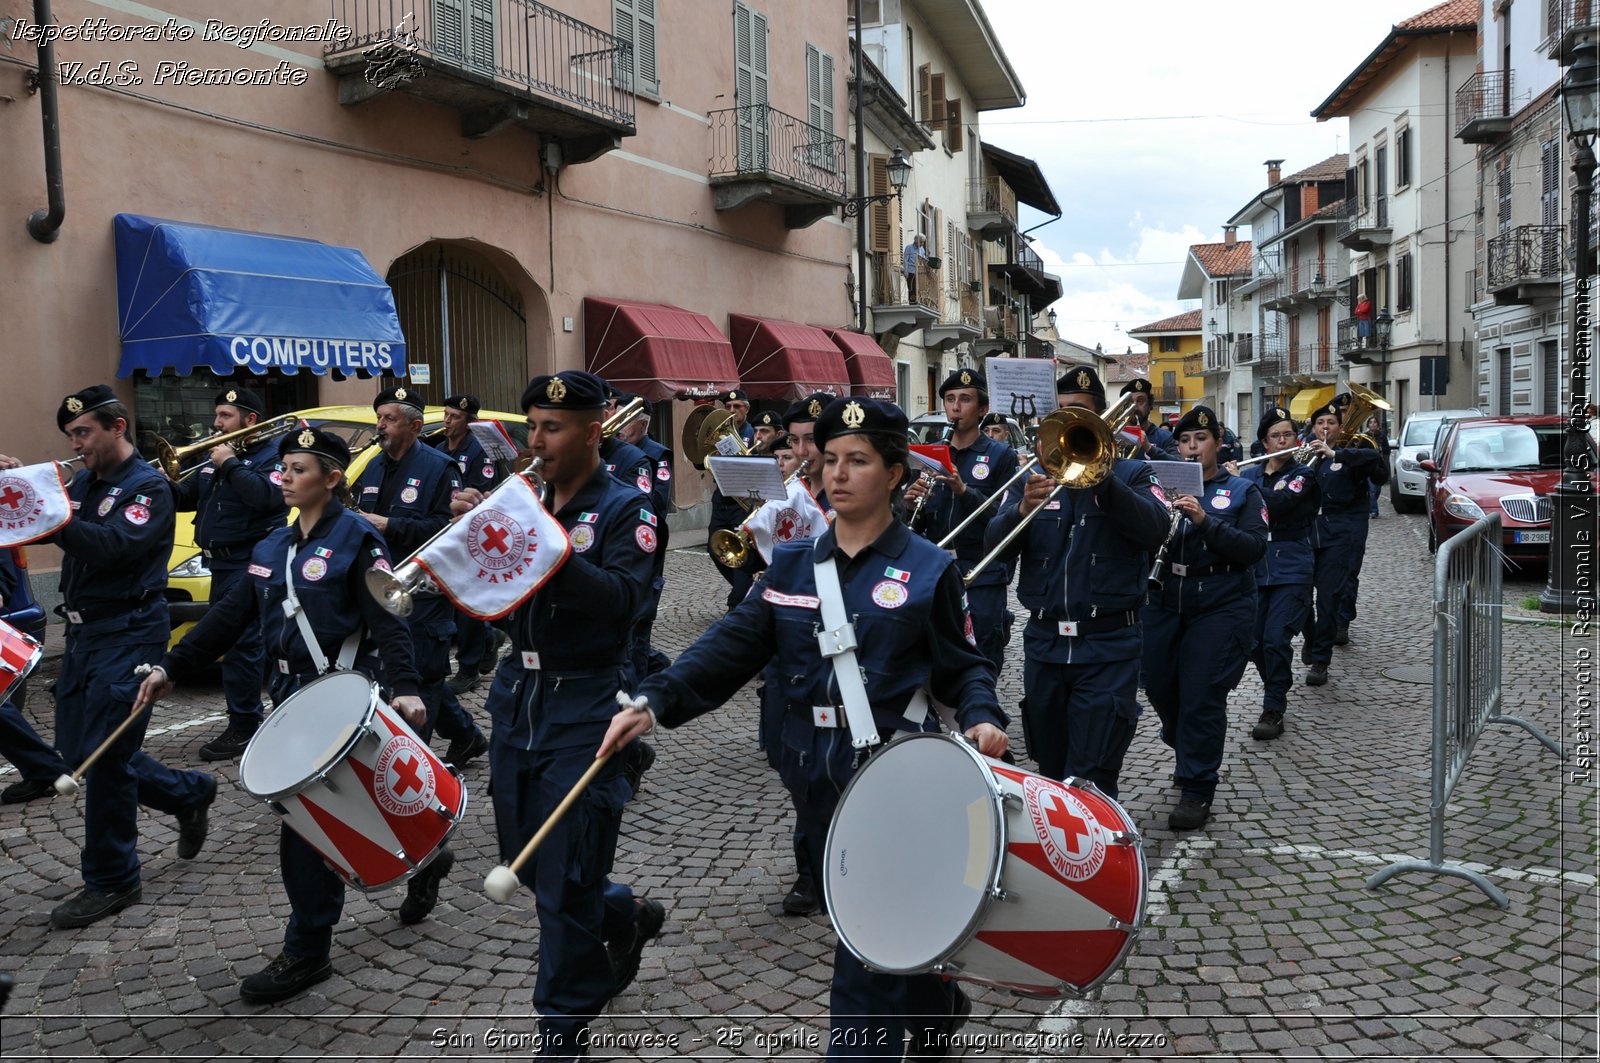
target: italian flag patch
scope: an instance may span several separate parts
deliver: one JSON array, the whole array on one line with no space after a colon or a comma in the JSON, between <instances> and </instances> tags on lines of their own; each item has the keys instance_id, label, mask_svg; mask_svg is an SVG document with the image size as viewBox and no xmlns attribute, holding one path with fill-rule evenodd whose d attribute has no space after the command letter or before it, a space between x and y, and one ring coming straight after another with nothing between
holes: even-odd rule
<instances>
[{"instance_id":1,"label":"italian flag patch","mask_svg":"<svg viewBox=\"0 0 1600 1063\"><path fill-rule=\"evenodd\" d=\"M910 572L891 567L886 567L884 574L887 577L904 583L909 582Z\"/></svg>"}]
</instances>

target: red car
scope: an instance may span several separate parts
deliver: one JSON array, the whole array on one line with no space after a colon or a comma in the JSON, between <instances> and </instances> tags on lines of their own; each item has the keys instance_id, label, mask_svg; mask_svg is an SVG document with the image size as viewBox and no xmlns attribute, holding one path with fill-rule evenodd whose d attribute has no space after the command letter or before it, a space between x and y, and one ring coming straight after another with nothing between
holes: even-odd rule
<instances>
[{"instance_id":1,"label":"red car","mask_svg":"<svg viewBox=\"0 0 1600 1063\"><path fill-rule=\"evenodd\" d=\"M1551 492L1563 476L1563 452L1567 436L1567 419L1553 416L1482 417L1459 420L1442 430L1437 451L1418 463L1428 475L1429 550L1496 510L1502 515L1502 546L1508 560L1545 564L1548 560L1551 531ZM1593 446L1585 436L1585 443L1593 457Z\"/></svg>"}]
</instances>

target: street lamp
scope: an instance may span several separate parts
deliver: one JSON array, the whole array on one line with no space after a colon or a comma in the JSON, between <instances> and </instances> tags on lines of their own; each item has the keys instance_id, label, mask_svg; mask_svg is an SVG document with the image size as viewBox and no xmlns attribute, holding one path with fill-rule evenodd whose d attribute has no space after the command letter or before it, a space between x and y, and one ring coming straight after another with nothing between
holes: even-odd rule
<instances>
[{"instance_id":1,"label":"street lamp","mask_svg":"<svg viewBox=\"0 0 1600 1063\"><path fill-rule=\"evenodd\" d=\"M844 217L858 217L866 206L879 203L886 203L898 197L907 185L912 167L911 159L900 146L896 146L886 166L891 192L878 195L866 195L847 200L843 206Z\"/></svg>"},{"instance_id":2,"label":"street lamp","mask_svg":"<svg viewBox=\"0 0 1600 1063\"><path fill-rule=\"evenodd\" d=\"M1593 182L1597 164L1591 141L1600 131L1600 70L1595 39L1589 36L1574 48L1573 59L1561 86L1561 102L1567 137L1572 141L1575 182L1573 211L1574 275L1574 300L1569 348L1573 397L1587 394L1591 353L1591 302L1590 285L1593 274L1590 239ZM1563 456L1564 476L1551 493L1552 531L1547 583L1540 596L1540 611L1562 613L1576 611L1585 598L1592 605L1593 591L1584 592L1579 583L1580 565L1587 569L1589 545L1578 542L1578 531L1594 527L1595 498L1587 478L1587 412L1575 402L1568 412L1568 429Z\"/></svg>"},{"instance_id":3,"label":"street lamp","mask_svg":"<svg viewBox=\"0 0 1600 1063\"><path fill-rule=\"evenodd\" d=\"M1054 332L1057 326L1058 316L1057 311L1053 308L1048 311L1046 316L1050 329Z\"/></svg>"}]
</instances>

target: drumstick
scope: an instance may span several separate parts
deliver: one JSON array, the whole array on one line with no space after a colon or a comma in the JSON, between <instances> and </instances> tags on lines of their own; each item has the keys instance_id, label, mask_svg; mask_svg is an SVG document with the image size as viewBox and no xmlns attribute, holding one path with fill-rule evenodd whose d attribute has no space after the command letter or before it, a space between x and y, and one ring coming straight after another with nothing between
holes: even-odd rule
<instances>
[{"instance_id":1,"label":"drumstick","mask_svg":"<svg viewBox=\"0 0 1600 1063\"><path fill-rule=\"evenodd\" d=\"M67 796L77 791L81 780L95 763L127 730L143 714L145 707L139 706L137 701L127 717L84 761L72 775L60 775L52 786L58 795ZM135 671L135 675L147 675L154 669L149 664L142 664Z\"/></svg>"},{"instance_id":2,"label":"drumstick","mask_svg":"<svg viewBox=\"0 0 1600 1063\"><path fill-rule=\"evenodd\" d=\"M486 877L483 890L492 899L501 903L507 903L516 892L519 885L518 872L591 782L616 750L612 750L602 756L597 757L509 866L496 866ZM619 692L618 703L630 708L634 705L634 700Z\"/></svg>"}]
</instances>

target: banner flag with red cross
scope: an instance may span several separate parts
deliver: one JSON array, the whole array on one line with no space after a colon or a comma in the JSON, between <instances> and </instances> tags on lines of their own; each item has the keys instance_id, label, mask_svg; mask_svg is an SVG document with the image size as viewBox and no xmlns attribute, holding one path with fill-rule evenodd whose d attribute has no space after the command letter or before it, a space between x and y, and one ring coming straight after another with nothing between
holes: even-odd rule
<instances>
[{"instance_id":1,"label":"banner flag with red cross","mask_svg":"<svg viewBox=\"0 0 1600 1063\"><path fill-rule=\"evenodd\" d=\"M756 547L766 562L770 564L775 546L786 542L815 539L827 528L827 518L801 479L796 477L787 485L788 495L784 501L768 501L750 518L747 526Z\"/></svg>"},{"instance_id":2,"label":"banner flag with red cross","mask_svg":"<svg viewBox=\"0 0 1600 1063\"><path fill-rule=\"evenodd\" d=\"M571 555L572 546L564 527L549 514L525 476L513 476L418 553L413 560L429 575L436 586L461 611L483 620L498 620L516 609L541 588Z\"/></svg>"},{"instance_id":3,"label":"banner flag with red cross","mask_svg":"<svg viewBox=\"0 0 1600 1063\"><path fill-rule=\"evenodd\" d=\"M0 471L0 548L21 546L49 536L66 524L71 516L71 502L54 461Z\"/></svg>"}]
</instances>

